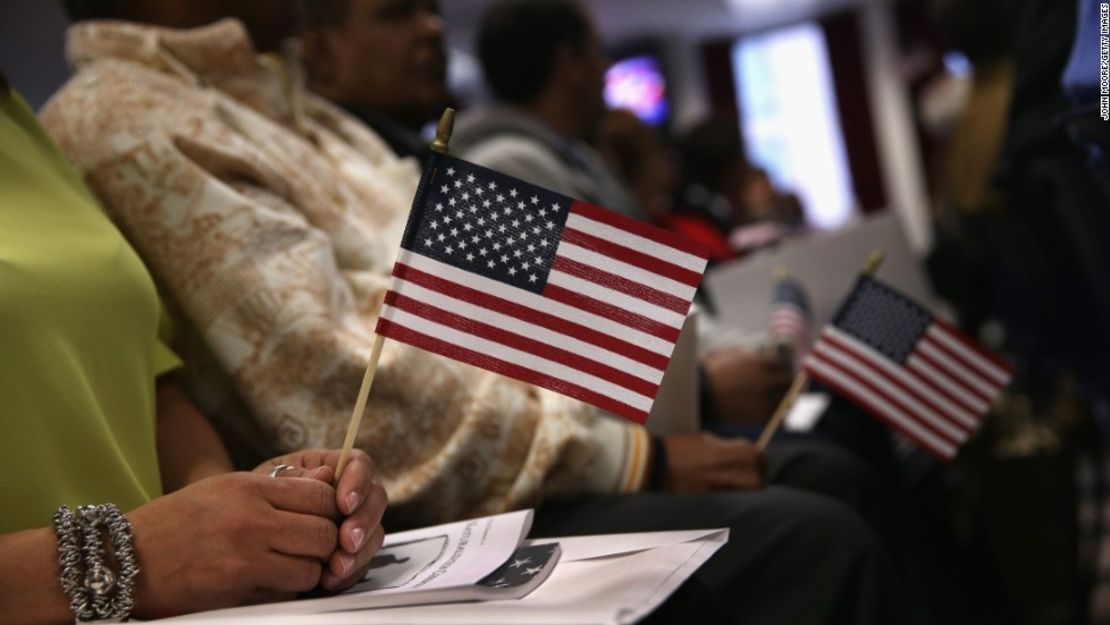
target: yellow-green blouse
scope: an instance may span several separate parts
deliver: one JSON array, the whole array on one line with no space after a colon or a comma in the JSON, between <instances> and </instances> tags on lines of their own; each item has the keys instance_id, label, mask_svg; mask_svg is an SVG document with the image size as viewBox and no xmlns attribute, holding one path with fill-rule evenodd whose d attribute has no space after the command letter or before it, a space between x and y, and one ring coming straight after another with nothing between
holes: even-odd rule
<instances>
[{"instance_id":1,"label":"yellow-green blouse","mask_svg":"<svg viewBox=\"0 0 1110 625\"><path fill-rule=\"evenodd\" d=\"M113 502L127 511L162 493L155 444L155 377L177 366L178 361L159 339L161 307L152 279L137 256L57 150L21 97L13 93L0 95L0 460L0 532L51 525L51 516L59 505Z\"/></svg>"}]
</instances>

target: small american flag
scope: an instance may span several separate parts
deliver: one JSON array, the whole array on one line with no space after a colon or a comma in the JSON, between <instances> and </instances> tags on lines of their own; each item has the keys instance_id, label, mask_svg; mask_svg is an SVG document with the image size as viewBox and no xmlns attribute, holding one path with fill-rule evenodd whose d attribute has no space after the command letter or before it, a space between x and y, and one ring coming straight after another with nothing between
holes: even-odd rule
<instances>
[{"instance_id":1,"label":"small american flag","mask_svg":"<svg viewBox=\"0 0 1110 625\"><path fill-rule=\"evenodd\" d=\"M564 394L641 423L646 420L708 258L700 248L662 230L443 154L434 154L417 193L376 331L381 335Z\"/></svg>"},{"instance_id":2,"label":"small american flag","mask_svg":"<svg viewBox=\"0 0 1110 625\"><path fill-rule=\"evenodd\" d=\"M946 461L955 456L960 447L977 428L990 406L1009 382L1012 370L1009 366L956 329L932 316L927 310L903 295L867 276L862 276L803 364L805 371L837 392L854 401L936 457Z\"/></svg>"},{"instance_id":3,"label":"small american flag","mask_svg":"<svg viewBox=\"0 0 1110 625\"><path fill-rule=\"evenodd\" d=\"M811 313L808 298L801 284L793 278L785 278L775 282L769 330L772 340L792 345L797 349L804 349L809 340L810 332Z\"/></svg>"}]
</instances>

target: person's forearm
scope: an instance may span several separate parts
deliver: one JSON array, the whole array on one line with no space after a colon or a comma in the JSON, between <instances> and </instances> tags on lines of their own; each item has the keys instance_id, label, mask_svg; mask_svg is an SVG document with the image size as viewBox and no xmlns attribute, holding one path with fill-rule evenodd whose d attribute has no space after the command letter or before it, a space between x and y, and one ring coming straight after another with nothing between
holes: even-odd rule
<instances>
[{"instance_id":1,"label":"person's forearm","mask_svg":"<svg viewBox=\"0 0 1110 625\"><path fill-rule=\"evenodd\" d=\"M227 451L215 430L176 384L166 383L159 386L157 396L157 445L164 492L172 492L201 479L234 470Z\"/></svg>"},{"instance_id":2,"label":"person's forearm","mask_svg":"<svg viewBox=\"0 0 1110 625\"><path fill-rule=\"evenodd\" d=\"M73 623L73 617L59 581L58 556L55 536L52 530L44 528L0 535L0 623L12 625L42 625L58 623Z\"/></svg>"}]
</instances>

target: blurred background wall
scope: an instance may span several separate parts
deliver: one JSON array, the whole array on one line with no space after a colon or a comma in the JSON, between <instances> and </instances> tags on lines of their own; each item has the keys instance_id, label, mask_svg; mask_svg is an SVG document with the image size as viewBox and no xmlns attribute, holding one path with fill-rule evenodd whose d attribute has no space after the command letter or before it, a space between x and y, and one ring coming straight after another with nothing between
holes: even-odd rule
<instances>
[{"instance_id":1,"label":"blurred background wall","mask_svg":"<svg viewBox=\"0 0 1110 625\"><path fill-rule=\"evenodd\" d=\"M59 1L51 0L3 0L0 4L0 66L14 85L20 90L32 105L37 108L62 84L70 73L64 59L63 42L66 20Z\"/></svg>"},{"instance_id":2,"label":"blurred background wall","mask_svg":"<svg viewBox=\"0 0 1110 625\"><path fill-rule=\"evenodd\" d=\"M773 182L800 195L810 226L832 230L864 215L892 208L898 214L912 247L921 254L929 247L927 184L928 145L922 142L912 100L914 84L941 66L943 50L914 28L924 10L925 0L588 0L616 63L610 81L610 93L620 104L654 108L650 121L665 131L680 132L710 114L735 116L744 132L749 159L768 172ZM69 73L62 53L65 22L58 1L7 0L0 4L0 66L34 106L39 108ZM488 0L446 0L441 3L453 56L452 81L463 102L483 100L480 73L471 52L476 24Z\"/></svg>"}]
</instances>

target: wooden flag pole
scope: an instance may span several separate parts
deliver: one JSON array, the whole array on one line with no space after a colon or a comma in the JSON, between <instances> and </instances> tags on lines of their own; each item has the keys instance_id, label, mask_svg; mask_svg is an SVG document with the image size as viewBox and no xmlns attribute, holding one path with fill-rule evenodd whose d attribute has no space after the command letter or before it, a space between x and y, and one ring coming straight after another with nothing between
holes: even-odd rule
<instances>
[{"instance_id":1,"label":"wooden flag pole","mask_svg":"<svg viewBox=\"0 0 1110 625\"><path fill-rule=\"evenodd\" d=\"M807 373L802 369L796 376L788 391L781 401L773 415L757 440L756 445L757 449L764 450L774 435L779 430L791 408L809 380ZM870 256L863 271L864 275L872 275L883 262L885 255L882 250L876 249Z\"/></svg>"},{"instance_id":2,"label":"wooden flag pole","mask_svg":"<svg viewBox=\"0 0 1110 625\"><path fill-rule=\"evenodd\" d=\"M337 484L349 460L361 423L365 408L379 362L385 338L382 334L376 334L370 357L367 366L359 391L356 403L350 419L345 439L341 449L335 475L335 480ZM431 146L432 151L442 154L447 154L448 146L453 131L455 112L453 108L446 108L438 124L435 138Z\"/></svg>"},{"instance_id":3,"label":"wooden flag pole","mask_svg":"<svg viewBox=\"0 0 1110 625\"><path fill-rule=\"evenodd\" d=\"M349 460L361 422L369 394L380 358L385 339L384 335L376 334L371 353L359 391L356 403L350 419L345 439L340 454L335 476L337 483Z\"/></svg>"},{"instance_id":4,"label":"wooden flag pole","mask_svg":"<svg viewBox=\"0 0 1110 625\"><path fill-rule=\"evenodd\" d=\"M800 371L795 377L789 389L777 408L771 419L765 427L756 443L756 447L761 451L765 449L770 440L781 426L785 418L796 399L808 382L808 376L804 371Z\"/></svg>"}]
</instances>

